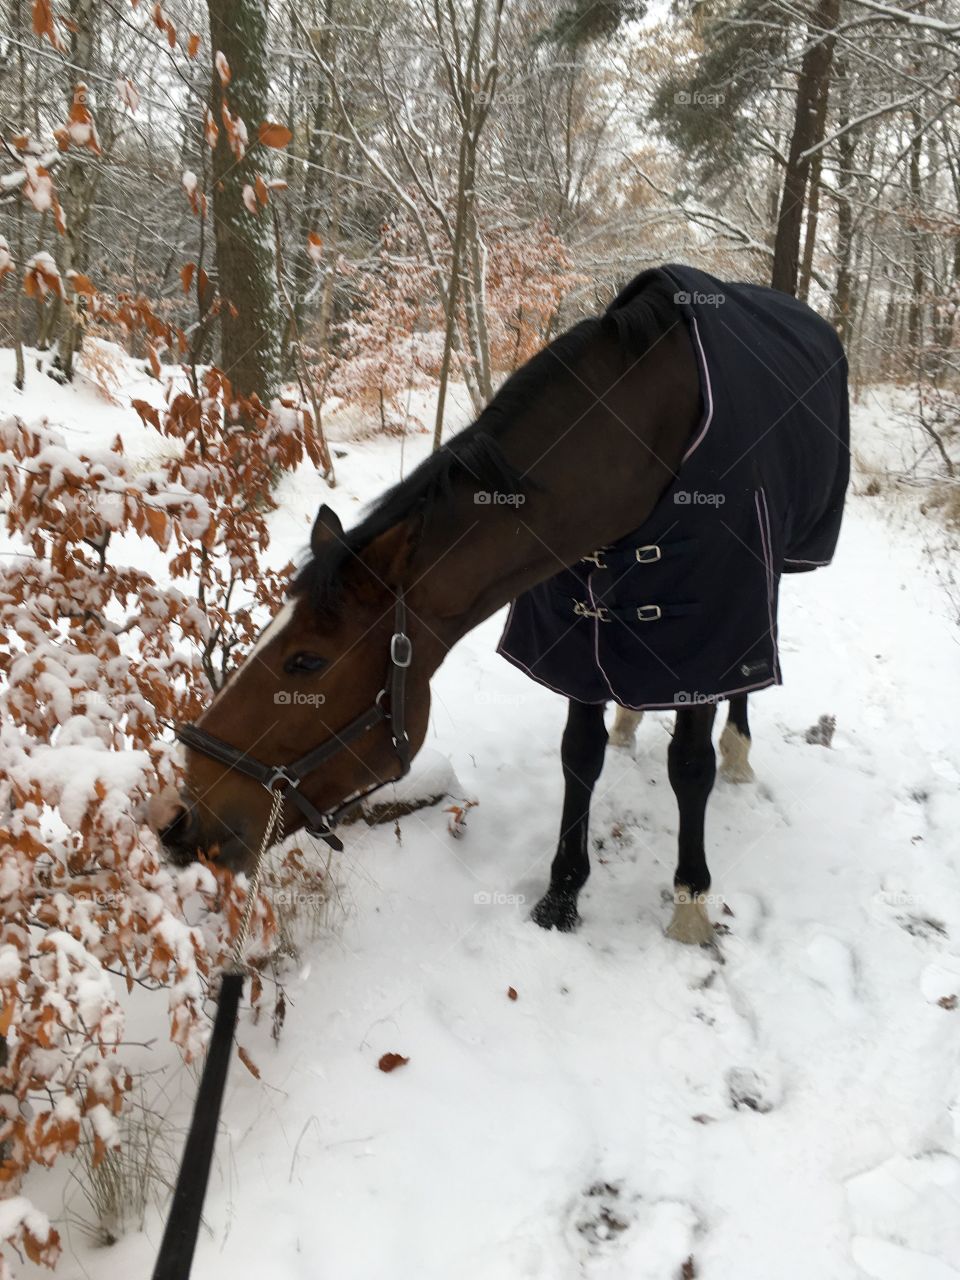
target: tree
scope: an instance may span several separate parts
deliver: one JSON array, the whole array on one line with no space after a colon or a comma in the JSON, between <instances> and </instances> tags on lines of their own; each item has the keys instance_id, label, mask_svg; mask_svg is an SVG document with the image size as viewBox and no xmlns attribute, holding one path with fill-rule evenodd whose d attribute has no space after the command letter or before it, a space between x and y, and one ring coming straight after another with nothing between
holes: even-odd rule
<instances>
[{"instance_id":1,"label":"tree","mask_svg":"<svg viewBox=\"0 0 960 1280\"><path fill-rule=\"evenodd\" d=\"M209 123L217 130L212 169L216 265L220 296L221 364L240 396L258 395L266 403L278 390L281 374L282 320L277 300L276 263L271 226L250 203L247 191L255 190L262 124L268 120L269 74L266 5L258 0L207 0L215 69L211 84Z\"/></svg>"},{"instance_id":2,"label":"tree","mask_svg":"<svg viewBox=\"0 0 960 1280\"><path fill-rule=\"evenodd\" d=\"M800 246L811 164L810 150L822 141L827 115L831 68L839 10L839 0L821 0L807 27L808 46L804 54L799 75L790 145L785 170L775 236L771 278L772 286L795 295L798 287Z\"/></svg>"}]
</instances>

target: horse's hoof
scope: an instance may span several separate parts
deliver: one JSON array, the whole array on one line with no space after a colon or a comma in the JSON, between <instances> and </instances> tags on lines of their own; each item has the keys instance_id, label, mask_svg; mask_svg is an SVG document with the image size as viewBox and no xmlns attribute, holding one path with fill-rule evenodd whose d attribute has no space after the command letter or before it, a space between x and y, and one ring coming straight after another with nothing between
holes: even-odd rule
<instances>
[{"instance_id":1,"label":"horse's hoof","mask_svg":"<svg viewBox=\"0 0 960 1280\"><path fill-rule=\"evenodd\" d=\"M675 893L675 902L673 918L666 930L667 937L687 945L716 945L716 938L714 926L711 922L701 897L694 894L686 886L677 886Z\"/></svg>"},{"instance_id":2,"label":"horse's hoof","mask_svg":"<svg viewBox=\"0 0 960 1280\"><path fill-rule=\"evenodd\" d=\"M736 726L728 723L722 732L719 743L721 755L720 776L726 781L736 784L750 783L756 779L748 758L752 739L740 733Z\"/></svg>"},{"instance_id":3,"label":"horse's hoof","mask_svg":"<svg viewBox=\"0 0 960 1280\"><path fill-rule=\"evenodd\" d=\"M557 892L549 889L542 899L536 904L531 913L531 918L540 928L549 929L555 928L563 932L573 932L581 922L577 906L577 899L575 894Z\"/></svg>"},{"instance_id":4,"label":"horse's hoof","mask_svg":"<svg viewBox=\"0 0 960 1280\"><path fill-rule=\"evenodd\" d=\"M608 742L610 746L623 749L633 749L635 742L636 730L643 717L643 712L634 712L618 706L616 712L614 723L609 733Z\"/></svg>"}]
</instances>

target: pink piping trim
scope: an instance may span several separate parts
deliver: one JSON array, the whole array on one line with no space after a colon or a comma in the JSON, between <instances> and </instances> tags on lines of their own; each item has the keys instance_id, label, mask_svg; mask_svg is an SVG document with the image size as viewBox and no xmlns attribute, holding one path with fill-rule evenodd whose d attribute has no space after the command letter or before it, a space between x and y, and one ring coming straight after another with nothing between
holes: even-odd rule
<instances>
[{"instance_id":1,"label":"pink piping trim","mask_svg":"<svg viewBox=\"0 0 960 1280\"><path fill-rule=\"evenodd\" d=\"M700 445L705 437L712 422L714 407L712 388L708 367L695 316L691 315L690 322L692 326L701 378L701 382L706 392L707 408L704 421L696 438L684 455L681 464L685 463Z\"/></svg>"},{"instance_id":2,"label":"pink piping trim","mask_svg":"<svg viewBox=\"0 0 960 1280\"><path fill-rule=\"evenodd\" d=\"M600 672L612 698L615 697L610 681L600 661L599 646L599 618L594 618L594 650L596 666ZM592 590L592 582L593 570L587 574L587 589L591 604L596 612L597 606Z\"/></svg>"},{"instance_id":3,"label":"pink piping trim","mask_svg":"<svg viewBox=\"0 0 960 1280\"><path fill-rule=\"evenodd\" d=\"M783 682L774 676L762 682L729 690L710 696L710 701L718 702L737 694L760 690ZM705 705L705 703L683 703L643 704L639 706L621 702L617 703L627 709L637 711L682 709L697 705Z\"/></svg>"},{"instance_id":4,"label":"pink piping trim","mask_svg":"<svg viewBox=\"0 0 960 1280\"><path fill-rule=\"evenodd\" d=\"M773 613L774 574L769 539L769 517L765 494L765 490L761 487L755 494L755 502L764 556L767 584L768 620L773 653L775 676L779 684L781 677L777 641ZM760 509L761 498L763 502L763 514Z\"/></svg>"}]
</instances>

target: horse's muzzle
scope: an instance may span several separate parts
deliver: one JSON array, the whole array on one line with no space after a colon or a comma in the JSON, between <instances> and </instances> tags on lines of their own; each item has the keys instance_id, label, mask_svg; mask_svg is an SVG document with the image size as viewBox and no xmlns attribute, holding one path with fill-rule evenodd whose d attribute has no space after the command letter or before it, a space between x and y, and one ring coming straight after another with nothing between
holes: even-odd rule
<instances>
[{"instance_id":1,"label":"horse's muzzle","mask_svg":"<svg viewBox=\"0 0 960 1280\"><path fill-rule=\"evenodd\" d=\"M201 836L195 809L180 802L153 828L170 860L179 865L184 866L197 858L201 840Z\"/></svg>"}]
</instances>

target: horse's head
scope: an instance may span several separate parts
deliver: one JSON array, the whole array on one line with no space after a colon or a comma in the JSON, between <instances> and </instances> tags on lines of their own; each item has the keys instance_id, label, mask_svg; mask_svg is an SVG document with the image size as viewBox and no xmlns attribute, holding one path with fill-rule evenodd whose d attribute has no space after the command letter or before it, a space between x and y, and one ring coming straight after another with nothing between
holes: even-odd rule
<instances>
[{"instance_id":1,"label":"horse's head","mask_svg":"<svg viewBox=\"0 0 960 1280\"><path fill-rule=\"evenodd\" d=\"M411 553L409 528L401 524L380 535L358 554L337 555L344 534L335 513L322 507L310 538L314 560L298 586L194 727L185 730L186 756L185 787L181 794L155 797L150 806L150 818L172 860L184 864L202 854L236 870L251 870L271 808L270 780L285 791L285 832L317 825L316 817L330 813L356 794L397 777L424 740L429 712L429 678L442 656L432 635L405 603L401 581ZM316 584L328 563L336 563L334 591L328 586L321 601ZM282 765L296 774L299 761L306 763L299 778L275 774Z\"/></svg>"}]
</instances>

